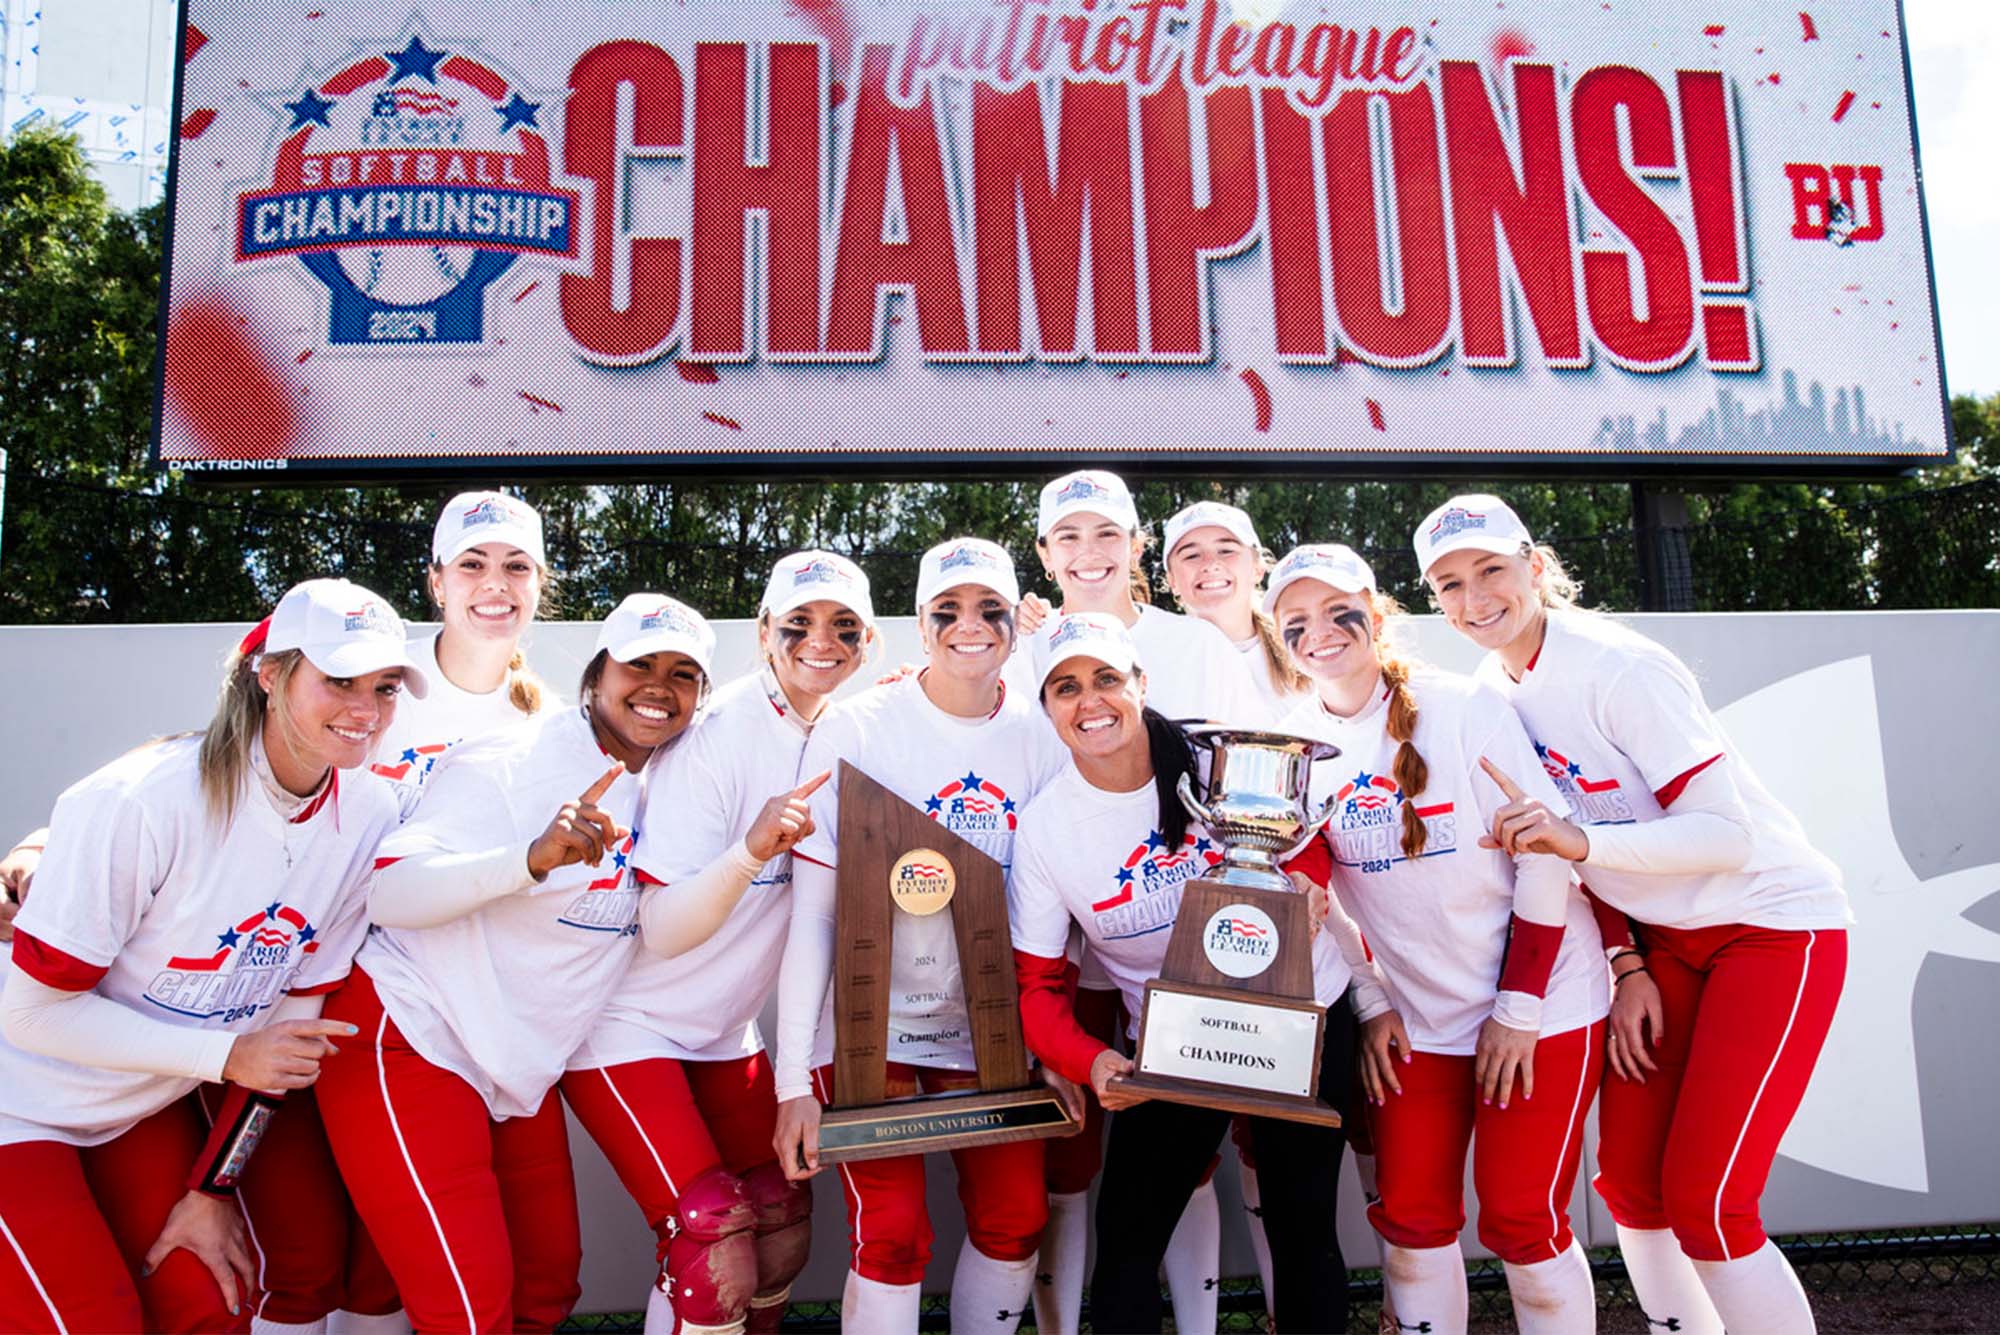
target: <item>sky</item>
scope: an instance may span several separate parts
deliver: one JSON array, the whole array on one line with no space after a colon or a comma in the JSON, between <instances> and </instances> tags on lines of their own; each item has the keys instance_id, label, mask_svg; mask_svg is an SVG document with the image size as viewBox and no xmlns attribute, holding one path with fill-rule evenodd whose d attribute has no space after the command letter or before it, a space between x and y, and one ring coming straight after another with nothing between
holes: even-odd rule
<instances>
[{"instance_id":1,"label":"sky","mask_svg":"<svg viewBox=\"0 0 2000 1335\"><path fill-rule=\"evenodd\" d=\"M1948 386L1954 394L1992 395L2000 392L2000 144L2000 4L1992 0L1904 0L1924 182Z\"/></svg>"}]
</instances>

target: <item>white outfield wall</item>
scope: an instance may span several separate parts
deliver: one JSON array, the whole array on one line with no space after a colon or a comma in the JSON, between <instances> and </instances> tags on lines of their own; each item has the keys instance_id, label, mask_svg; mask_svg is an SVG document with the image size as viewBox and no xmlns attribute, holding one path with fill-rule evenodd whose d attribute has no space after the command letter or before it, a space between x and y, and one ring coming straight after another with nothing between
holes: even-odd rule
<instances>
[{"instance_id":1,"label":"white outfield wall","mask_svg":"<svg viewBox=\"0 0 2000 1335\"><path fill-rule=\"evenodd\" d=\"M1764 1218L1774 1233L1978 1221L2000 1217L2000 1157L1991 1153L1990 1113L2000 1096L2000 922L2000 830L1991 796L2000 786L2000 698L1991 675L2000 658L2000 611L1635 616L1631 621L1681 654L1700 676L1736 747L1845 873L1856 916L1847 986L1826 1052L1772 1177ZM0 833L41 825L55 796L72 781L153 733L200 727L207 718L220 662L242 625L0 627L0 698L7 700L0 771ZM637 1310L653 1266L650 1232L592 1145L575 1137L585 1242L583 1312ZM845 1269L844 1212L836 1180L826 1173L816 1185L817 1236L811 1263L793 1292L801 1299L837 1298ZM592 626L550 623L531 633L531 660L558 691L571 689L592 644ZM946 1287L960 1234L949 1160L934 1158L930 1197L938 1235L929 1286ZM1416 618L1409 639L1422 656L1446 668L1470 668L1471 648L1434 618ZM1217 1174L1225 1209L1224 1273L1254 1273L1231 1167ZM1343 1247L1352 1264L1372 1264L1375 1252L1349 1173L1339 1203ZM749 622L719 623L721 675L749 668L754 656ZM1582 1184L1571 1208L1589 1244L1613 1242L1611 1221ZM887 620L888 664L916 657L913 620Z\"/></svg>"}]
</instances>

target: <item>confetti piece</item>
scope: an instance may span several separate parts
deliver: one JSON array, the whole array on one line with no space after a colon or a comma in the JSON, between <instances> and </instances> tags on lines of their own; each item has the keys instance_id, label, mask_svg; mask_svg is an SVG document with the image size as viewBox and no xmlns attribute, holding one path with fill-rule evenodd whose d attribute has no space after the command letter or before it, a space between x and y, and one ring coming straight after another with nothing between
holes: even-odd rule
<instances>
[{"instance_id":1,"label":"confetti piece","mask_svg":"<svg viewBox=\"0 0 2000 1335\"><path fill-rule=\"evenodd\" d=\"M675 361L676 370L683 381L699 384L719 384L719 376L713 365Z\"/></svg>"},{"instance_id":2,"label":"confetti piece","mask_svg":"<svg viewBox=\"0 0 2000 1335\"><path fill-rule=\"evenodd\" d=\"M1522 33L1514 29L1503 29L1494 35L1491 46L1492 55L1495 63L1504 66L1509 59L1530 57L1537 49Z\"/></svg>"},{"instance_id":3,"label":"confetti piece","mask_svg":"<svg viewBox=\"0 0 2000 1335\"><path fill-rule=\"evenodd\" d=\"M1272 424L1274 409L1272 397L1266 384L1254 369L1244 367L1239 377L1250 391L1255 409L1255 429L1261 432L1268 432Z\"/></svg>"},{"instance_id":4,"label":"confetti piece","mask_svg":"<svg viewBox=\"0 0 2000 1335\"><path fill-rule=\"evenodd\" d=\"M519 396L538 409L544 408L557 412L562 412L561 405L524 391L518 391Z\"/></svg>"},{"instance_id":5,"label":"confetti piece","mask_svg":"<svg viewBox=\"0 0 2000 1335\"><path fill-rule=\"evenodd\" d=\"M1721 24L1709 24L1704 29L1704 35L1712 38L1721 36L1725 33L1726 29L1725 25Z\"/></svg>"},{"instance_id":6,"label":"confetti piece","mask_svg":"<svg viewBox=\"0 0 2000 1335\"><path fill-rule=\"evenodd\" d=\"M200 50L210 41L206 34L192 24L187 24L185 30L185 50L184 61L191 61Z\"/></svg>"},{"instance_id":7,"label":"confetti piece","mask_svg":"<svg viewBox=\"0 0 2000 1335\"><path fill-rule=\"evenodd\" d=\"M1844 118L1856 99L1856 94L1851 90L1847 90L1842 95L1832 115L1832 121L1838 123Z\"/></svg>"},{"instance_id":8,"label":"confetti piece","mask_svg":"<svg viewBox=\"0 0 2000 1335\"><path fill-rule=\"evenodd\" d=\"M1802 27L1802 41L1815 41L1819 39L1814 22L1808 13L1801 11L1798 16Z\"/></svg>"},{"instance_id":9,"label":"confetti piece","mask_svg":"<svg viewBox=\"0 0 2000 1335\"><path fill-rule=\"evenodd\" d=\"M267 347L244 315L218 296L203 293L180 305L170 314L163 393L174 420L189 443L207 457L278 458L292 454L303 431L297 392L282 370L282 355Z\"/></svg>"},{"instance_id":10,"label":"confetti piece","mask_svg":"<svg viewBox=\"0 0 2000 1335\"><path fill-rule=\"evenodd\" d=\"M303 365L313 355L314 349L308 347L298 355L296 359L297 364Z\"/></svg>"},{"instance_id":11,"label":"confetti piece","mask_svg":"<svg viewBox=\"0 0 2000 1335\"><path fill-rule=\"evenodd\" d=\"M739 431L743 429L740 423L730 418L705 410L702 414L704 419L733 430Z\"/></svg>"},{"instance_id":12,"label":"confetti piece","mask_svg":"<svg viewBox=\"0 0 2000 1335\"><path fill-rule=\"evenodd\" d=\"M513 303L518 303L539 287L539 280L532 282L512 299Z\"/></svg>"},{"instance_id":13,"label":"confetti piece","mask_svg":"<svg viewBox=\"0 0 2000 1335\"><path fill-rule=\"evenodd\" d=\"M183 121L180 128L181 138L189 140L198 138L214 123L218 113L212 108L203 108L190 113Z\"/></svg>"},{"instance_id":14,"label":"confetti piece","mask_svg":"<svg viewBox=\"0 0 2000 1335\"><path fill-rule=\"evenodd\" d=\"M1366 402L1371 424L1377 431L1386 432L1386 425L1382 407L1376 400L1369 398Z\"/></svg>"}]
</instances>

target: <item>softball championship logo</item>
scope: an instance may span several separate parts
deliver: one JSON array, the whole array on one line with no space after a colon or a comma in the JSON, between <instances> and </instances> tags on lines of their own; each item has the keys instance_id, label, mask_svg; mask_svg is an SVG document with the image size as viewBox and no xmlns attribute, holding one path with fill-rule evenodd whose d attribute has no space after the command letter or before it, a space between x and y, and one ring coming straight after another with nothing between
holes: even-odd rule
<instances>
[{"instance_id":1,"label":"softball championship logo","mask_svg":"<svg viewBox=\"0 0 2000 1335\"><path fill-rule=\"evenodd\" d=\"M1487 526L1487 515L1481 512L1472 512L1460 507L1451 507L1441 514L1427 534L1432 545L1463 532L1473 530L1484 530Z\"/></svg>"},{"instance_id":2,"label":"softball championship logo","mask_svg":"<svg viewBox=\"0 0 2000 1335\"><path fill-rule=\"evenodd\" d=\"M269 180L237 197L237 262L295 258L330 294L327 343L335 347L422 343L479 344L485 340L485 298L489 287L522 255L577 261L583 221L580 194L557 185L541 118L548 101L531 99L472 46L451 41L432 46L419 24L397 42L357 47L352 59L271 103L282 119L270 155Z\"/></svg>"},{"instance_id":3,"label":"softball championship logo","mask_svg":"<svg viewBox=\"0 0 2000 1335\"><path fill-rule=\"evenodd\" d=\"M1117 889L1112 896L1092 904L1101 938L1107 940L1134 937L1170 928L1177 917L1184 885L1223 863L1223 855L1213 841L1189 831L1178 849L1170 849L1163 833L1154 829L1123 861L1115 873Z\"/></svg>"},{"instance_id":4,"label":"softball championship logo","mask_svg":"<svg viewBox=\"0 0 2000 1335\"><path fill-rule=\"evenodd\" d=\"M611 933L621 936L638 934L637 912L641 891L637 886L628 886L630 859L640 833L635 827L617 847L608 851L602 869L608 873L589 882L583 891L569 901L558 920L563 925L584 930Z\"/></svg>"},{"instance_id":5,"label":"softball championship logo","mask_svg":"<svg viewBox=\"0 0 2000 1335\"><path fill-rule=\"evenodd\" d=\"M666 601L653 611L642 613L639 622L639 629L643 632L666 632L679 634L697 640L701 639L701 630L694 620L680 604Z\"/></svg>"},{"instance_id":6,"label":"softball championship logo","mask_svg":"<svg viewBox=\"0 0 2000 1335\"><path fill-rule=\"evenodd\" d=\"M535 526L535 516L526 506L505 497L488 497L464 512L461 518L461 532L488 525L518 524L524 527Z\"/></svg>"},{"instance_id":7,"label":"softball championship logo","mask_svg":"<svg viewBox=\"0 0 2000 1335\"><path fill-rule=\"evenodd\" d=\"M1086 477L1078 477L1066 484L1055 496L1054 503L1060 505L1076 501L1112 501L1112 493L1108 488Z\"/></svg>"},{"instance_id":8,"label":"softball championship logo","mask_svg":"<svg viewBox=\"0 0 2000 1335\"><path fill-rule=\"evenodd\" d=\"M1403 808L1410 800L1392 776L1362 770L1337 791L1335 811L1326 828L1337 863L1366 872L1384 871L1405 857L1402 848ZM1457 848L1454 803L1449 801L1415 808L1427 834L1422 856L1429 857L1453 852Z\"/></svg>"},{"instance_id":9,"label":"softball championship logo","mask_svg":"<svg viewBox=\"0 0 2000 1335\"><path fill-rule=\"evenodd\" d=\"M845 584L850 582L850 575L839 566L825 558L816 558L795 569L791 577L794 589L822 584Z\"/></svg>"},{"instance_id":10,"label":"softball championship logo","mask_svg":"<svg viewBox=\"0 0 2000 1335\"><path fill-rule=\"evenodd\" d=\"M400 635L400 627L393 624L393 615L378 602L368 601L357 609L343 613L343 631L348 632L369 632Z\"/></svg>"},{"instance_id":11,"label":"softball championship logo","mask_svg":"<svg viewBox=\"0 0 2000 1335\"><path fill-rule=\"evenodd\" d=\"M970 837L986 834L1010 834L1017 826L1017 804L996 784L972 771L937 790L924 804L927 815L955 833Z\"/></svg>"},{"instance_id":12,"label":"softball championship logo","mask_svg":"<svg viewBox=\"0 0 2000 1335\"><path fill-rule=\"evenodd\" d=\"M893 902L899 909L916 916L929 916L949 905L955 891L955 872L948 858L934 849L919 848L907 852L894 864L890 876L890 890Z\"/></svg>"},{"instance_id":13,"label":"softball championship logo","mask_svg":"<svg viewBox=\"0 0 2000 1335\"><path fill-rule=\"evenodd\" d=\"M1618 781L1613 778L1591 780L1582 765L1549 746L1536 742L1534 747L1546 773L1571 806L1574 818L1580 824L1614 824L1631 823L1636 819L1629 800Z\"/></svg>"},{"instance_id":14,"label":"softball championship logo","mask_svg":"<svg viewBox=\"0 0 2000 1335\"><path fill-rule=\"evenodd\" d=\"M960 569L1000 570L1004 567L1001 558L991 551L971 544L962 544L943 554L939 562L940 573Z\"/></svg>"},{"instance_id":15,"label":"softball championship logo","mask_svg":"<svg viewBox=\"0 0 2000 1335\"><path fill-rule=\"evenodd\" d=\"M1204 953L1211 964L1226 976L1241 979L1258 976L1274 963L1278 942L1276 926L1269 916L1253 905L1238 902L1226 905L1212 913L1204 927L1202 937Z\"/></svg>"},{"instance_id":16,"label":"softball championship logo","mask_svg":"<svg viewBox=\"0 0 2000 1335\"><path fill-rule=\"evenodd\" d=\"M149 985L144 996L151 1003L178 1014L201 1020L218 1018L227 1024L250 1016L282 999L303 962L318 950L317 930L302 911L277 901L214 934L215 946L209 954L172 958Z\"/></svg>"}]
</instances>

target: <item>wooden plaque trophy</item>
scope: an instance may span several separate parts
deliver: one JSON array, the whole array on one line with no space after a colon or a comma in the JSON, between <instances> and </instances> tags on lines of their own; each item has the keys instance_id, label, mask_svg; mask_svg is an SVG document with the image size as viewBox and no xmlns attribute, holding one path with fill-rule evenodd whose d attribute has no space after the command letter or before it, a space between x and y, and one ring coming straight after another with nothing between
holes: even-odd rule
<instances>
[{"instance_id":1,"label":"wooden plaque trophy","mask_svg":"<svg viewBox=\"0 0 2000 1335\"><path fill-rule=\"evenodd\" d=\"M841 764L834 990L836 1102L822 1113L819 1137L821 1161L834 1162L923 1153L972 1145L1068 1135L1077 1129L1057 1095L1032 1076L1020 1024L1003 870L996 861L845 761ZM888 1100L886 1085L893 936L899 917L950 913L978 1079L978 1089Z\"/></svg>"},{"instance_id":2,"label":"wooden plaque trophy","mask_svg":"<svg viewBox=\"0 0 2000 1335\"><path fill-rule=\"evenodd\" d=\"M1312 818L1304 811L1311 763L1339 754L1331 744L1271 733L1202 725L1189 729L1190 739L1210 752L1206 802L1196 799L1187 775L1180 780L1180 796L1192 815L1225 847L1225 864L1219 876L1187 882L1159 977L1147 983L1134 1073L1121 1082L1154 1098L1261 1116L1338 1126L1339 1114L1316 1096L1325 1013L1313 995L1313 937L1306 904L1276 860L1324 822L1333 803Z\"/></svg>"}]
</instances>

